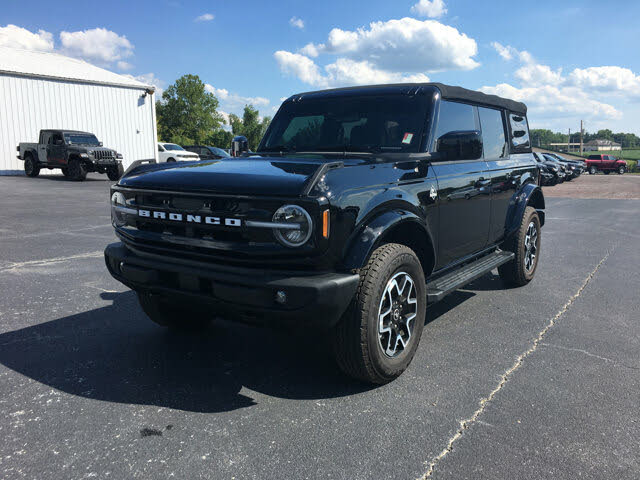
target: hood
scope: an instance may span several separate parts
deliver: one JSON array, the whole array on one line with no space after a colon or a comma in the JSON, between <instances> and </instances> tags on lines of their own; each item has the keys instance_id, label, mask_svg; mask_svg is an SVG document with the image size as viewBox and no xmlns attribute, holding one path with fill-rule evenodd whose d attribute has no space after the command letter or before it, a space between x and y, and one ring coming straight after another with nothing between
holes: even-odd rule
<instances>
[{"instance_id":1,"label":"hood","mask_svg":"<svg viewBox=\"0 0 640 480\"><path fill-rule=\"evenodd\" d=\"M303 160L261 157L259 158L225 159L195 162L185 162L177 164L154 164L136 168L120 180L119 184L126 187L178 191L192 191L244 195L295 196L301 196L307 184L326 161Z\"/></svg>"}]
</instances>

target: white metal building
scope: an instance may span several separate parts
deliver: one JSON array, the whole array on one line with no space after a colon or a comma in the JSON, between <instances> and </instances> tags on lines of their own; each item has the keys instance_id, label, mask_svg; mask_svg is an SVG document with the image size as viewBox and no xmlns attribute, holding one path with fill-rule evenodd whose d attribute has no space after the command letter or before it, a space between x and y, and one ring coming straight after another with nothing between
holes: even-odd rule
<instances>
[{"instance_id":1,"label":"white metal building","mask_svg":"<svg viewBox=\"0 0 640 480\"><path fill-rule=\"evenodd\" d=\"M24 163L17 158L16 145L21 142L37 142L40 129L69 129L92 132L107 147L113 148L123 155L123 164L125 168L135 160L144 159L155 159L157 155L157 139L154 88L125 76L119 75L79 60L53 53L36 52L0 46L0 175L23 173Z\"/></svg>"}]
</instances>

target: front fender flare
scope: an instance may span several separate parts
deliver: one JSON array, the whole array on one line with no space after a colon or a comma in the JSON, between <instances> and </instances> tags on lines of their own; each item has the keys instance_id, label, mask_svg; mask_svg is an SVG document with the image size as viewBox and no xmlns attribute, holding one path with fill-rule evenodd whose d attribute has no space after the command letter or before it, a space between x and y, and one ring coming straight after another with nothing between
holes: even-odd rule
<instances>
[{"instance_id":1,"label":"front fender flare","mask_svg":"<svg viewBox=\"0 0 640 480\"><path fill-rule=\"evenodd\" d=\"M522 217L527 206L533 206L538 212L540 219L541 226L544 225L545 218L544 214L545 204L544 197L541 189L538 185L531 183L527 183L515 194L509 207L507 214L505 229L505 238L512 236L518 229L520 225Z\"/></svg>"},{"instance_id":2,"label":"front fender flare","mask_svg":"<svg viewBox=\"0 0 640 480\"><path fill-rule=\"evenodd\" d=\"M364 225L362 226L352 235L347 243L343 257L343 262L346 269L350 270L356 270L362 268L366 263L374 250L384 243L385 239L393 230L402 225L411 225L411 227L419 229L425 236L427 245L424 246L429 250L425 253L432 255L435 260L435 251L433 239L430 233L426 227L423 220L416 214L405 210L393 210L386 211L371 219Z\"/></svg>"}]
</instances>

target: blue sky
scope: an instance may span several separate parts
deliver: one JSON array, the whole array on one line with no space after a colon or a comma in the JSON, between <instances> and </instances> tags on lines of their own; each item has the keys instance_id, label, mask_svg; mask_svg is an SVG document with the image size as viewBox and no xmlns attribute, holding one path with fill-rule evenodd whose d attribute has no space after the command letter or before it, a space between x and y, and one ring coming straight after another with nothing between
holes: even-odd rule
<instances>
[{"instance_id":1,"label":"blue sky","mask_svg":"<svg viewBox=\"0 0 640 480\"><path fill-rule=\"evenodd\" d=\"M255 103L263 115L272 115L282 99L296 92L351 84L427 80L455 84L526 101L530 108L529 120L533 127L576 131L582 118L589 132L602 128L640 133L640 35L636 24L640 14L640 1L516 2L452 1L434 0L274 2L184 1L179 0L86 2L72 1L57 2L4 0L0 16L0 45L55 51L83 59L111 70L143 78L164 88L184 73L196 73L220 99L222 111L238 113L246 102Z\"/></svg>"}]
</instances>

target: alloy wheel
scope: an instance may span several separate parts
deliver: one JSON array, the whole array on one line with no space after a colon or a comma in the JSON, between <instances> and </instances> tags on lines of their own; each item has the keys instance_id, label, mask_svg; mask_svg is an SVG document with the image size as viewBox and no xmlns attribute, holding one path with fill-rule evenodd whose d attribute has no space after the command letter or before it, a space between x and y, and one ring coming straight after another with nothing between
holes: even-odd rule
<instances>
[{"instance_id":1,"label":"alloy wheel","mask_svg":"<svg viewBox=\"0 0 640 480\"><path fill-rule=\"evenodd\" d=\"M393 358L401 354L408 347L415 326L414 321L417 316L418 310L417 291L414 281L407 272L398 272L388 282L381 297L378 314L379 334L379 344L386 356Z\"/></svg>"},{"instance_id":2,"label":"alloy wheel","mask_svg":"<svg viewBox=\"0 0 640 480\"><path fill-rule=\"evenodd\" d=\"M525 237L525 253L524 257L525 269L527 272L531 272L535 265L537 253L538 245L538 231L534 222L530 222L527 229Z\"/></svg>"}]
</instances>

